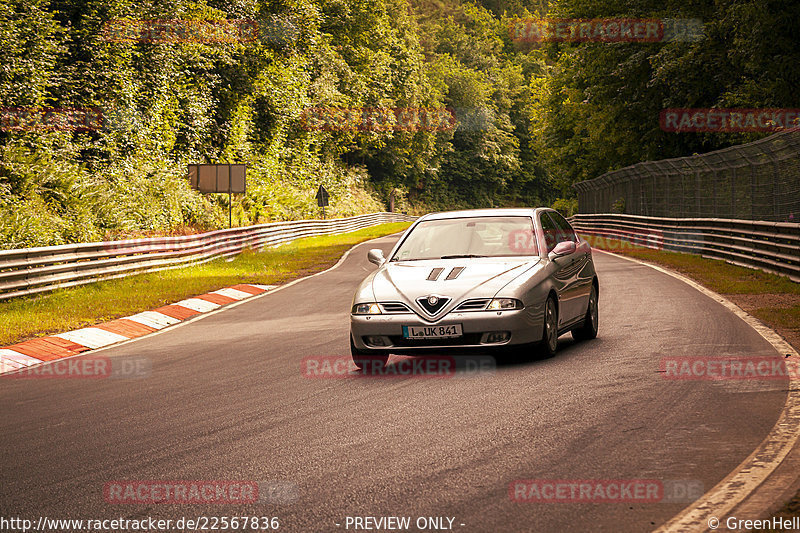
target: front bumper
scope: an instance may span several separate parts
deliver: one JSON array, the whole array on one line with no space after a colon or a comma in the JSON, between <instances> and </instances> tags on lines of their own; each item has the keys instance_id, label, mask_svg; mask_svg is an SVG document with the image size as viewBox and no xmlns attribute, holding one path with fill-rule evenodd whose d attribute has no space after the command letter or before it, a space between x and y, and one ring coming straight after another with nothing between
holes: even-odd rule
<instances>
[{"instance_id":1,"label":"front bumper","mask_svg":"<svg viewBox=\"0 0 800 533\"><path fill-rule=\"evenodd\" d=\"M447 348L480 348L524 344L538 341L542 339L543 310L528 307L518 310L492 311L474 311L449 314L435 322L429 322L414 314L351 315L350 320L352 340L356 348L397 352ZM403 339L402 326L443 326L461 323L463 333L461 337L442 339ZM506 332L510 333L509 338L502 342L490 342L489 333ZM381 337L384 345L367 342L367 337Z\"/></svg>"}]
</instances>

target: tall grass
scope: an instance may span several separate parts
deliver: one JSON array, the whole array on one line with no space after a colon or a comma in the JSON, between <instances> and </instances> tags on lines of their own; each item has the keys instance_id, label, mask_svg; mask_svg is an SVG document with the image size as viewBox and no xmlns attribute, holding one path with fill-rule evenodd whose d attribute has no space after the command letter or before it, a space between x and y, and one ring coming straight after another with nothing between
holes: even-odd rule
<instances>
[{"instance_id":1,"label":"tall grass","mask_svg":"<svg viewBox=\"0 0 800 533\"><path fill-rule=\"evenodd\" d=\"M203 195L191 189L185 177L186 164L133 155L119 162L89 168L74 162L74 154L49 147L34 147L21 143L9 143L0 150L0 250L114 239L148 235L194 232L224 227L228 224L228 196L224 194ZM323 182L331 195L327 216L351 216L385 209L368 187L365 173L357 169L343 169L332 165L310 166L301 171L287 173L255 163L248 169L248 194L233 196L233 223L240 226L277 220L289 220L318 217L320 212L315 199L316 188Z\"/></svg>"}]
</instances>

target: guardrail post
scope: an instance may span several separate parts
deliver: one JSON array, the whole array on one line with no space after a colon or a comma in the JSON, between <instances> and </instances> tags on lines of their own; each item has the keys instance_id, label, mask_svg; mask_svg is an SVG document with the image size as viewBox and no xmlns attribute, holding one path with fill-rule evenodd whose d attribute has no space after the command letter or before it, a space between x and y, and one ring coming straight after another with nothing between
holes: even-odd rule
<instances>
[{"instance_id":1,"label":"guardrail post","mask_svg":"<svg viewBox=\"0 0 800 533\"><path fill-rule=\"evenodd\" d=\"M717 202L717 171L712 169L712 198L713 212L713 216L717 217L719 216Z\"/></svg>"},{"instance_id":2,"label":"guardrail post","mask_svg":"<svg viewBox=\"0 0 800 533\"><path fill-rule=\"evenodd\" d=\"M779 196L779 189L778 185L779 179L779 169L778 162L772 153L770 153L771 159L772 157L774 170L772 179L773 183L773 214L775 222L780 221L780 213L778 200Z\"/></svg>"},{"instance_id":3,"label":"guardrail post","mask_svg":"<svg viewBox=\"0 0 800 533\"><path fill-rule=\"evenodd\" d=\"M755 220L755 194L756 172L755 165L750 161L751 175L751 192L750 196L751 210L750 208L751 213L750 218Z\"/></svg>"},{"instance_id":4,"label":"guardrail post","mask_svg":"<svg viewBox=\"0 0 800 533\"><path fill-rule=\"evenodd\" d=\"M695 216L702 216L701 205L700 179L700 170L695 170L695 206L696 212Z\"/></svg>"}]
</instances>

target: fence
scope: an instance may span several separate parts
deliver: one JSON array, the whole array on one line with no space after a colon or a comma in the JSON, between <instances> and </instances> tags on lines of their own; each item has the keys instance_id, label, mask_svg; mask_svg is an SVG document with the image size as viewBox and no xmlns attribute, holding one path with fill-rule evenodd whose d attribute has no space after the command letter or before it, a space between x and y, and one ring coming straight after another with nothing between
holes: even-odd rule
<instances>
[{"instance_id":1,"label":"fence","mask_svg":"<svg viewBox=\"0 0 800 533\"><path fill-rule=\"evenodd\" d=\"M347 232L381 223L408 221L414 217L393 213L375 213L348 218L325 220L311 220L273 223L216 231L195 235L88 243L0 251L0 300L44 292L59 288L89 283L102 279L111 279L141 273L202 263L217 258L235 255L247 248L259 248L286 242L303 237Z\"/></svg>"},{"instance_id":2,"label":"fence","mask_svg":"<svg viewBox=\"0 0 800 533\"><path fill-rule=\"evenodd\" d=\"M638 216L618 214L578 214L569 219L580 234L624 240L645 247L692 253L723 260L739 265L787 276L800 283L800 224L709 218L671 218Z\"/></svg>"},{"instance_id":3,"label":"fence","mask_svg":"<svg viewBox=\"0 0 800 533\"><path fill-rule=\"evenodd\" d=\"M712 217L783 222L800 222L800 131L786 131L754 142L700 155L640 163L575 184L581 213L618 213L662 217Z\"/></svg>"}]
</instances>

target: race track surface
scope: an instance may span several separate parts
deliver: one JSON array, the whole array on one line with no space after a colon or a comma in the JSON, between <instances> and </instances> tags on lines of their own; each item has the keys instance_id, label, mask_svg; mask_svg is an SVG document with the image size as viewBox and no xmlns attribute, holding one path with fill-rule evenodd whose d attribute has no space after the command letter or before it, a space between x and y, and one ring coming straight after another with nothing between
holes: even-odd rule
<instances>
[{"instance_id":1,"label":"race track surface","mask_svg":"<svg viewBox=\"0 0 800 533\"><path fill-rule=\"evenodd\" d=\"M450 517L455 531L648 531L680 512L686 503L515 503L509 499L508 487L515 479L628 479L693 480L709 490L758 446L775 422L786 397L785 381L696 381L664 379L658 368L662 357L701 356L776 355L766 341L725 308L680 281L642 265L598 252L594 255L600 278L600 334L594 342L574 343L569 335L561 336L559 353L553 358L517 364L501 364L494 372L458 375L450 379L395 378L308 379L300 371L305 357L348 356L348 314L355 285L375 267L366 261L366 249L379 246L388 252L394 236L359 245L337 269L199 320L101 352L102 356L148 358L151 373L142 379L0 379L0 515L37 520L39 516L88 519L126 517L277 516L281 532L344 531L347 516ZM233 505L151 505L107 504L103 486L113 480L228 480L281 481L296 487L292 502Z\"/></svg>"}]
</instances>

